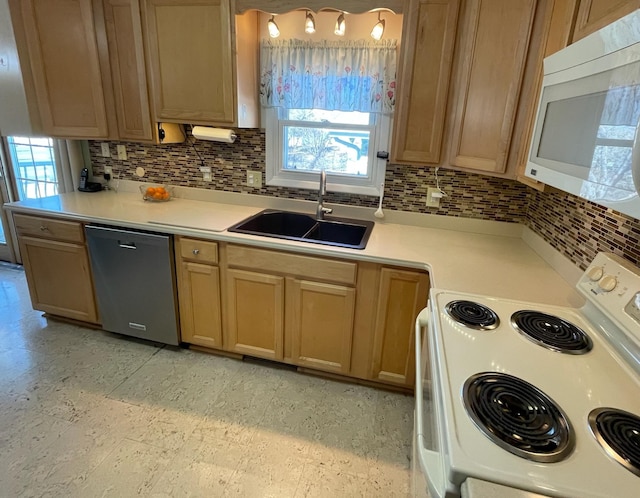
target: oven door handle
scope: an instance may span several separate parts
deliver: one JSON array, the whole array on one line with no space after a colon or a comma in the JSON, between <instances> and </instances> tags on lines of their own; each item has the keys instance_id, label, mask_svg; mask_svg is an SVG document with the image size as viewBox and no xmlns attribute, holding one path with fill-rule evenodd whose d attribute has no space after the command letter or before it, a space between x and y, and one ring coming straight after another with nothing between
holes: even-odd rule
<instances>
[{"instance_id":1,"label":"oven door handle","mask_svg":"<svg viewBox=\"0 0 640 498\"><path fill-rule=\"evenodd\" d=\"M430 315L429 309L425 307L418 315L415 322L415 377L415 390L416 408L415 412L417 432L421 436L424 425L422 409L423 405L423 391L424 387L423 382L422 361L422 339L423 329L427 329L429 325Z\"/></svg>"},{"instance_id":2,"label":"oven door handle","mask_svg":"<svg viewBox=\"0 0 640 498\"><path fill-rule=\"evenodd\" d=\"M430 498L440 498L446 496L446 487L444 483L444 471L442 463L442 456L436 451L428 450L425 445L424 435L422 434L423 426L423 387L422 354L423 350L422 345L423 330L425 339L427 338L427 332L430 322L430 312L428 306L419 313L415 323L415 349L416 375L415 390L416 408L415 412L416 420L417 442L416 440L418 460L421 471L425 474L429 489Z\"/></svg>"}]
</instances>

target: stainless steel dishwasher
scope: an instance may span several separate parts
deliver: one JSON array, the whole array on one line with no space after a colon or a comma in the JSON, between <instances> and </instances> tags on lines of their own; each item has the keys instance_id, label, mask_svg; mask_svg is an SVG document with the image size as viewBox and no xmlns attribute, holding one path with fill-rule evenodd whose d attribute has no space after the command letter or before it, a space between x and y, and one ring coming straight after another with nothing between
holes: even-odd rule
<instances>
[{"instance_id":1,"label":"stainless steel dishwasher","mask_svg":"<svg viewBox=\"0 0 640 498\"><path fill-rule=\"evenodd\" d=\"M173 261L173 240L171 235L95 225L88 225L85 229L87 238L98 306L104 330L178 346L179 342L175 285L175 269Z\"/></svg>"}]
</instances>

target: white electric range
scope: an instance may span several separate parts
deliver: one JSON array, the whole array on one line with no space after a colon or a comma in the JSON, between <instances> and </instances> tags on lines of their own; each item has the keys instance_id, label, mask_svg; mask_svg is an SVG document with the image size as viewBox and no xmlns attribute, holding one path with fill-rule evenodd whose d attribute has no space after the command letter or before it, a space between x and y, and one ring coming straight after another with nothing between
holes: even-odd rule
<instances>
[{"instance_id":1,"label":"white electric range","mask_svg":"<svg viewBox=\"0 0 640 498\"><path fill-rule=\"evenodd\" d=\"M640 270L617 256L600 252L578 282L577 289L587 300L582 309L560 307L432 289L428 308L421 312L416 322L416 411L414 445L414 479L417 497L429 494L434 498L458 496L466 478L476 478L518 490L553 496L616 498L640 496Z\"/></svg>"}]
</instances>

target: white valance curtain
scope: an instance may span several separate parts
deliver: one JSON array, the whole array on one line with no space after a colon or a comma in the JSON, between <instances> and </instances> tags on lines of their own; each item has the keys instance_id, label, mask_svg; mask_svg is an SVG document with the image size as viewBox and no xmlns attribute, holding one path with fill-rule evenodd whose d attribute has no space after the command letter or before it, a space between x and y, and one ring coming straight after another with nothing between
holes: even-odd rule
<instances>
[{"instance_id":1,"label":"white valance curtain","mask_svg":"<svg viewBox=\"0 0 640 498\"><path fill-rule=\"evenodd\" d=\"M396 40L390 40L375 42L361 41L322 41L316 42L296 40L264 40L261 45L261 104L265 107L283 107L293 109L317 109L347 111L374 112L389 114L393 112L396 89Z\"/></svg>"}]
</instances>

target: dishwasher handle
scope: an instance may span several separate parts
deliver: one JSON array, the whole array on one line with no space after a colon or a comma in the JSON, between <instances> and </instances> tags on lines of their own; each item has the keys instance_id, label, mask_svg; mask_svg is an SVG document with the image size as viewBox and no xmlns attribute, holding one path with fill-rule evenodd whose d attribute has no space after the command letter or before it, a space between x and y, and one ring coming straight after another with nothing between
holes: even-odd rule
<instances>
[{"instance_id":1,"label":"dishwasher handle","mask_svg":"<svg viewBox=\"0 0 640 498\"><path fill-rule=\"evenodd\" d=\"M85 230L88 240L108 240L113 244L125 249L138 249L142 250L150 246L154 246L169 247L171 235L162 233L141 231L96 225L86 225Z\"/></svg>"}]
</instances>

